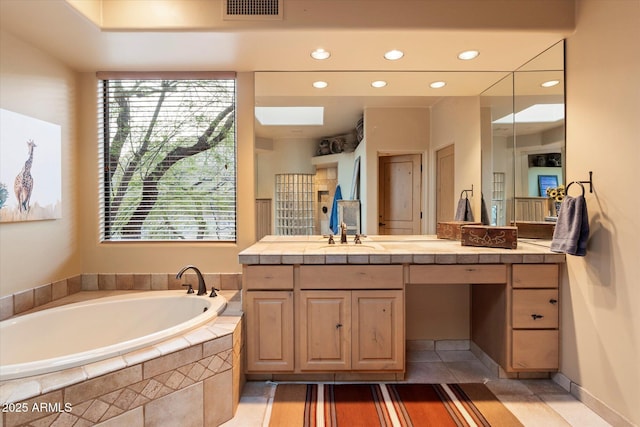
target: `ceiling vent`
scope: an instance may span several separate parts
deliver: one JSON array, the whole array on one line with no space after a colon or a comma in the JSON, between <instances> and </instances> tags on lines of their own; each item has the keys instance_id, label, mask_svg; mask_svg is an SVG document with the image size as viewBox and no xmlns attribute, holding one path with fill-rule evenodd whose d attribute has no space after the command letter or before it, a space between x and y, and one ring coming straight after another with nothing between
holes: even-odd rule
<instances>
[{"instance_id":1,"label":"ceiling vent","mask_svg":"<svg viewBox=\"0 0 640 427\"><path fill-rule=\"evenodd\" d=\"M223 0L223 20L283 20L283 0Z\"/></svg>"}]
</instances>

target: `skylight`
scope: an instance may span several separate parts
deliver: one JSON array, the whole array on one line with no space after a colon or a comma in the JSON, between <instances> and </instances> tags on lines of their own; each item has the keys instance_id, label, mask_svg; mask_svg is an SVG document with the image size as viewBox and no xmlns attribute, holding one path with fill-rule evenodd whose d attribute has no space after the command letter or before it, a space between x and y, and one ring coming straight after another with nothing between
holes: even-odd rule
<instances>
[{"instance_id":1,"label":"skylight","mask_svg":"<svg viewBox=\"0 0 640 427\"><path fill-rule=\"evenodd\" d=\"M255 116L262 126L302 126L323 125L323 115L324 107L255 107Z\"/></svg>"},{"instance_id":2,"label":"skylight","mask_svg":"<svg viewBox=\"0 0 640 427\"><path fill-rule=\"evenodd\" d=\"M515 114L515 122L512 113L492 122L494 123L503 124L514 123L540 123L555 122L564 118L564 104L560 103L561 104L535 104Z\"/></svg>"}]
</instances>

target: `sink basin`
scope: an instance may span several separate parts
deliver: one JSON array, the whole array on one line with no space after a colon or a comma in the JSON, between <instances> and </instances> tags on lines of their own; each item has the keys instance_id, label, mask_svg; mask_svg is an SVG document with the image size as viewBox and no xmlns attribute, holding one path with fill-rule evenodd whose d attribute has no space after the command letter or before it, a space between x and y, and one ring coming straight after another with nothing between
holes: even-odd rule
<instances>
[{"instance_id":1,"label":"sink basin","mask_svg":"<svg viewBox=\"0 0 640 427\"><path fill-rule=\"evenodd\" d=\"M337 244L326 244L318 247L318 249L327 250L346 250L350 252L361 250L361 251L365 251L384 250L384 249L381 245L375 244L363 243L365 244L355 244L351 242L345 244L335 243ZM314 249L314 247L310 247L309 249Z\"/></svg>"}]
</instances>

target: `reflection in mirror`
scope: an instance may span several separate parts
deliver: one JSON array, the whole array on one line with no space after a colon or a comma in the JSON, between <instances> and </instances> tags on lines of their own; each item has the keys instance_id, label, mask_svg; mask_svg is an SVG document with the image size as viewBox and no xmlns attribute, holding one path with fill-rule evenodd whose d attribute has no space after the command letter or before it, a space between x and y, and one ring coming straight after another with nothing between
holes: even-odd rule
<instances>
[{"instance_id":1,"label":"reflection in mirror","mask_svg":"<svg viewBox=\"0 0 640 427\"><path fill-rule=\"evenodd\" d=\"M510 74L481 94L482 124L482 188L489 215L490 225L499 226L507 225L512 213L514 189L513 170L514 149L513 96L513 74ZM490 202L486 195L491 195ZM511 118L504 121L504 117Z\"/></svg>"},{"instance_id":2,"label":"reflection in mirror","mask_svg":"<svg viewBox=\"0 0 640 427\"><path fill-rule=\"evenodd\" d=\"M481 105L483 109L482 131L483 157L483 193L492 195L490 215L492 225L509 225L513 221L554 221L556 217L555 203L547 196L546 186L564 183L565 134L564 119L564 45L560 42L532 60L506 78L483 93L481 97Z\"/></svg>"},{"instance_id":3,"label":"reflection in mirror","mask_svg":"<svg viewBox=\"0 0 640 427\"><path fill-rule=\"evenodd\" d=\"M255 124L256 146L256 198L272 200L275 196L273 186L275 174L295 173L314 174L317 191L315 214L316 234L328 234L334 196L338 183L345 199L358 193L361 203L362 233L379 234L378 208L378 156L427 153L433 141L429 141L429 129L440 127L468 129L474 126L456 126L454 119L473 122L477 117L462 117L462 113L456 113L454 99L474 100L487 88L504 77L507 72L256 72L255 77L255 107L323 107L323 125L300 125L290 124L268 125L257 117ZM319 150L319 144L324 138L354 133L359 119L365 116L365 128L376 129L376 136L370 133L355 150L333 153L331 149ZM439 108L444 111L455 110L445 117L446 123L438 123L428 114ZM355 166L360 156L360 190L354 189ZM381 90L373 88L369 82L380 79L386 80L389 84ZM434 81L447 81L446 87L438 89L430 88L428 84ZM313 87L312 82L324 81L329 84L322 90ZM463 143L471 144L477 141L476 137L465 135ZM422 221L435 227L435 218L425 217ZM405 122L413 117L418 117L409 127ZM470 186L474 182L465 180L465 185ZM463 112L478 111L470 109Z\"/></svg>"}]
</instances>

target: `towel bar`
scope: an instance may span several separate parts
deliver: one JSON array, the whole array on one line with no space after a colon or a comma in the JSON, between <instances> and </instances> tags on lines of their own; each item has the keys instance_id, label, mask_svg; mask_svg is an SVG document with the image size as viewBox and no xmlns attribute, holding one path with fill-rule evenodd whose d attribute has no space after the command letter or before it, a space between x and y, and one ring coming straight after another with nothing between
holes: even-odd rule
<instances>
[{"instance_id":1,"label":"towel bar","mask_svg":"<svg viewBox=\"0 0 640 427\"><path fill-rule=\"evenodd\" d=\"M573 184L579 184L582 189L582 195L584 196L585 192L585 188L584 188L583 184L589 184L589 192L593 194L593 192L592 171L589 171L589 180L587 181L573 181L568 184L566 188L566 194L568 194L569 187Z\"/></svg>"}]
</instances>

